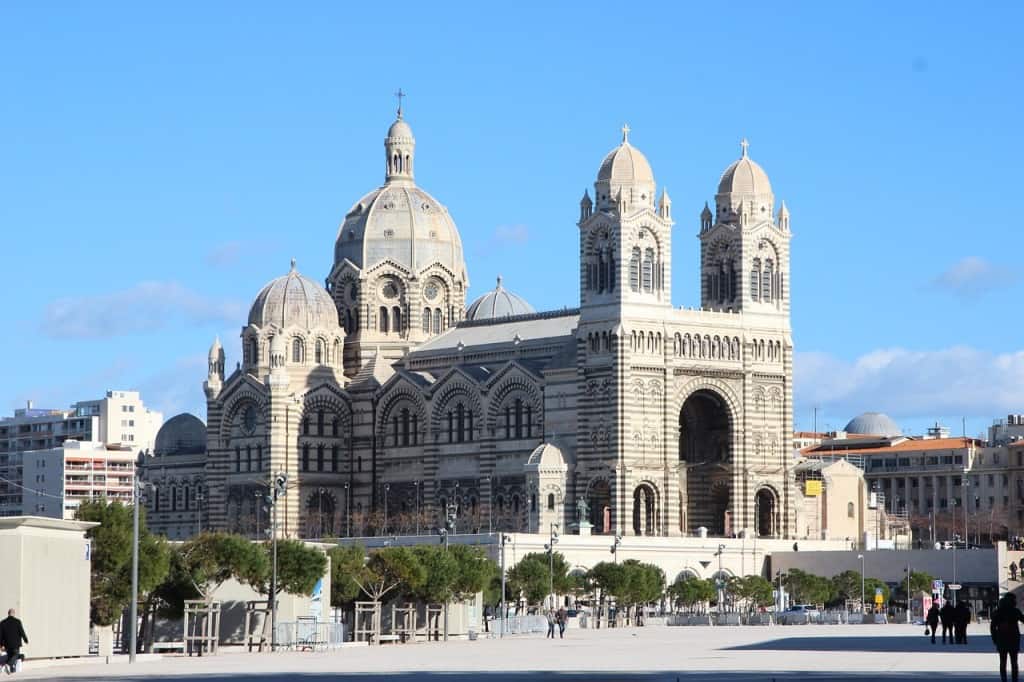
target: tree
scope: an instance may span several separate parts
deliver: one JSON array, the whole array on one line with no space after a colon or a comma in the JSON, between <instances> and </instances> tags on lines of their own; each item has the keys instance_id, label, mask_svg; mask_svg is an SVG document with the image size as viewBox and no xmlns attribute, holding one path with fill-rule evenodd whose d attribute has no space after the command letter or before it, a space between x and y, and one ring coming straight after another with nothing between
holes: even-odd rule
<instances>
[{"instance_id":1,"label":"tree","mask_svg":"<svg viewBox=\"0 0 1024 682\"><path fill-rule=\"evenodd\" d=\"M337 607L346 607L352 604L359 596L361 589L357 579L363 569L365 558L365 549L360 545L332 547L328 552L331 563L331 605Z\"/></svg>"},{"instance_id":2,"label":"tree","mask_svg":"<svg viewBox=\"0 0 1024 682\"><path fill-rule=\"evenodd\" d=\"M768 580L758 575L751 575L742 577L733 577L728 581L726 591L733 595L736 600L746 605L748 611L752 611L759 607L770 605L774 603L773 588Z\"/></svg>"},{"instance_id":3,"label":"tree","mask_svg":"<svg viewBox=\"0 0 1024 682\"><path fill-rule=\"evenodd\" d=\"M481 548L464 545L455 545L450 547L448 551L456 559L457 569L455 580L452 587L454 595L457 600L464 601L471 598L477 593L483 591L494 576L500 572L500 568L493 560L489 559Z\"/></svg>"},{"instance_id":4,"label":"tree","mask_svg":"<svg viewBox=\"0 0 1024 682\"><path fill-rule=\"evenodd\" d=\"M453 597L460 567L455 554L438 545L421 545L413 548L413 553L425 572L424 577L411 591L414 596L427 603L443 603L451 601Z\"/></svg>"},{"instance_id":5,"label":"tree","mask_svg":"<svg viewBox=\"0 0 1024 682\"><path fill-rule=\"evenodd\" d=\"M832 577L832 582L833 592L837 600L860 600L861 592L861 582L862 576L860 572L853 570L847 570Z\"/></svg>"},{"instance_id":6,"label":"tree","mask_svg":"<svg viewBox=\"0 0 1024 682\"><path fill-rule=\"evenodd\" d=\"M678 578L667 590L674 603L682 605L692 611L697 604L707 604L716 597L716 588L713 581L708 579L703 580L690 575L685 575Z\"/></svg>"},{"instance_id":7,"label":"tree","mask_svg":"<svg viewBox=\"0 0 1024 682\"><path fill-rule=\"evenodd\" d=\"M530 604L541 604L549 593L549 587L553 583L555 593L567 593L571 586L568 576L569 566L561 552L554 552L550 562L554 570L549 572L549 555L545 553L530 553L523 557L508 573L508 581L512 594L522 594Z\"/></svg>"},{"instance_id":8,"label":"tree","mask_svg":"<svg viewBox=\"0 0 1024 682\"><path fill-rule=\"evenodd\" d=\"M355 580L362 591L373 601L379 602L383 596L400 587L414 593L426 577L426 571L411 549L404 547L386 547L372 553Z\"/></svg>"},{"instance_id":9,"label":"tree","mask_svg":"<svg viewBox=\"0 0 1024 682\"><path fill-rule=\"evenodd\" d=\"M930 574L923 572L911 571L910 586L912 593L916 594L922 592L931 594L932 588L935 578Z\"/></svg>"},{"instance_id":10,"label":"tree","mask_svg":"<svg viewBox=\"0 0 1024 682\"><path fill-rule=\"evenodd\" d=\"M830 602L833 594L833 586L831 581L823 577L807 573L799 569L790 569L786 579L785 585L794 603L823 604Z\"/></svg>"},{"instance_id":11,"label":"tree","mask_svg":"<svg viewBox=\"0 0 1024 682\"><path fill-rule=\"evenodd\" d=\"M133 508L116 501L109 504L103 500L82 502L76 513L76 520L100 523L86 533L92 545L91 560L91 620L96 625L109 626L118 620L131 601L131 586L133 527ZM166 541L153 535L146 529L144 510L140 509L139 536L138 592L143 598L163 581L170 568L170 552Z\"/></svg>"},{"instance_id":12,"label":"tree","mask_svg":"<svg viewBox=\"0 0 1024 682\"><path fill-rule=\"evenodd\" d=\"M212 601L214 592L226 581L233 578L258 588L265 582L271 567L267 553L258 545L239 535L207 531L183 544L180 551L182 565L202 599L208 602Z\"/></svg>"},{"instance_id":13,"label":"tree","mask_svg":"<svg viewBox=\"0 0 1024 682\"><path fill-rule=\"evenodd\" d=\"M284 592L295 595L311 595L317 583L325 574L327 567L327 555L317 548L308 546L299 540L289 539L278 539L277 544L277 594ZM271 560L270 555L272 551L271 542L264 545L268 564ZM264 590L264 594L269 594L269 575Z\"/></svg>"}]
</instances>

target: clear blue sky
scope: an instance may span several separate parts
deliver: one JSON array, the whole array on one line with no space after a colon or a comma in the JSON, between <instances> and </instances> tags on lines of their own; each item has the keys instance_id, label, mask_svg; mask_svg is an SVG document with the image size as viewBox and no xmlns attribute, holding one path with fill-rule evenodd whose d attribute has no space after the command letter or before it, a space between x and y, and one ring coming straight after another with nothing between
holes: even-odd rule
<instances>
[{"instance_id":1,"label":"clear blue sky","mask_svg":"<svg viewBox=\"0 0 1024 682\"><path fill-rule=\"evenodd\" d=\"M254 293L297 258L300 270L320 280L328 273L338 222L354 201L383 180L382 139L394 113L394 90L407 90L406 115L417 136L417 181L448 206L463 236L474 296L493 286L496 274L539 309L576 305L578 200L626 121L674 202L674 303L697 304L698 214L744 137L792 212L793 327L797 350L796 427L810 429L812 406L820 407L819 426L839 427L860 410L884 410L912 432L935 420L975 433L1008 410L1024 412L1023 295L1020 220L1022 4L854 3L684 3L633 5L593 3L387 3L303 3L290 8L268 3L25 3L0 4L0 230L3 236L6 333L0 343L5 370L0 399L3 413L29 400L58 407L112 388L140 388L149 402L170 414L187 408L205 417L201 387L207 349L215 333L226 341L229 367L238 359L238 335Z\"/></svg>"}]
</instances>

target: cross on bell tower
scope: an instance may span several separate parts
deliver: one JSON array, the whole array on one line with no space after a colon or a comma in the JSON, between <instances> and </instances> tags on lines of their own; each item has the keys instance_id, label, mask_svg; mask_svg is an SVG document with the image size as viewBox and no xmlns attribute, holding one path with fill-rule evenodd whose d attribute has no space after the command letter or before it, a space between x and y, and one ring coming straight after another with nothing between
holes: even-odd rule
<instances>
[{"instance_id":1,"label":"cross on bell tower","mask_svg":"<svg viewBox=\"0 0 1024 682\"><path fill-rule=\"evenodd\" d=\"M395 95L398 100L397 117L402 119L402 99L407 96L400 87Z\"/></svg>"}]
</instances>

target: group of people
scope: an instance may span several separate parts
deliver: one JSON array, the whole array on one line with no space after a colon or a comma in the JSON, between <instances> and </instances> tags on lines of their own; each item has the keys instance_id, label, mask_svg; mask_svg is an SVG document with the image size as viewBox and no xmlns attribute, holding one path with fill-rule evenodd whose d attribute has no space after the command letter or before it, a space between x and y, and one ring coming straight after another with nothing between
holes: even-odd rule
<instances>
[{"instance_id":1,"label":"group of people","mask_svg":"<svg viewBox=\"0 0 1024 682\"><path fill-rule=\"evenodd\" d=\"M930 629L931 642L935 645L937 627L941 622L942 630L942 643L947 644L947 635L949 644L967 644L967 627L971 620L971 612L967 601L960 601L955 607L948 599L941 608L934 601L926 615L926 635Z\"/></svg>"},{"instance_id":2,"label":"group of people","mask_svg":"<svg viewBox=\"0 0 1024 682\"><path fill-rule=\"evenodd\" d=\"M568 618L566 609L563 607L557 610L551 608L546 611L546 617L548 625L548 629L547 638L553 639L556 625L557 625L559 633L559 638L564 638L564 633L567 623Z\"/></svg>"},{"instance_id":3,"label":"group of people","mask_svg":"<svg viewBox=\"0 0 1024 682\"><path fill-rule=\"evenodd\" d=\"M20 669L20 662L23 658L20 650L23 644L27 644L28 640L22 623L15 615L14 608L8 610L8 617L0 622L0 645L4 652L0 659L2 667L6 668L8 673L13 673Z\"/></svg>"}]
</instances>

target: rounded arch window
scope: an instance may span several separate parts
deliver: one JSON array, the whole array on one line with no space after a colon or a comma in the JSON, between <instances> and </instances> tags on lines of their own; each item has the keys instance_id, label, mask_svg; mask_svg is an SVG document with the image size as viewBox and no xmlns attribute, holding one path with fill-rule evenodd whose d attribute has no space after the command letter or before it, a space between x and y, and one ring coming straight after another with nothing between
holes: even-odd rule
<instances>
[{"instance_id":1,"label":"rounded arch window","mask_svg":"<svg viewBox=\"0 0 1024 682\"><path fill-rule=\"evenodd\" d=\"M292 361L296 363L301 363L304 359L304 341L300 338L295 338L293 342Z\"/></svg>"}]
</instances>

